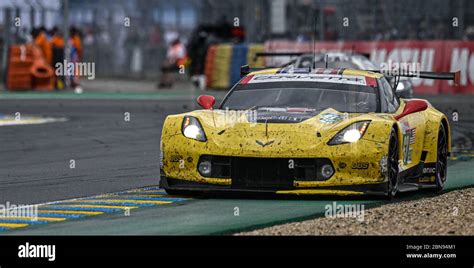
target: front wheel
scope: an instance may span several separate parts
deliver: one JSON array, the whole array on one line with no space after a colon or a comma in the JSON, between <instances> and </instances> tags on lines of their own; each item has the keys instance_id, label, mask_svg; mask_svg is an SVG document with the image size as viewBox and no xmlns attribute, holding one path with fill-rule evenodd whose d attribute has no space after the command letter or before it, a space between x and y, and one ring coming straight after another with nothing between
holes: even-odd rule
<instances>
[{"instance_id":1,"label":"front wheel","mask_svg":"<svg viewBox=\"0 0 474 268\"><path fill-rule=\"evenodd\" d=\"M390 135L389 143L389 147L387 163L387 192L386 194L389 199L393 199L398 191L398 187L399 179L398 181L399 171L399 167L398 163L399 159L398 140L398 137L395 129L392 129Z\"/></svg>"}]
</instances>

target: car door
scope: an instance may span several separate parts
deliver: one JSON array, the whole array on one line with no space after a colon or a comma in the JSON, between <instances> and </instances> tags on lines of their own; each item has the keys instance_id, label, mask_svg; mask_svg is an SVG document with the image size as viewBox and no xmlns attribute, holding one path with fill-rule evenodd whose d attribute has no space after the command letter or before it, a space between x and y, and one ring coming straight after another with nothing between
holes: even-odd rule
<instances>
[{"instance_id":1,"label":"car door","mask_svg":"<svg viewBox=\"0 0 474 268\"><path fill-rule=\"evenodd\" d=\"M399 121L402 135L401 142L402 147L401 150L401 171L416 166L420 161L424 141L425 125L425 116L424 112L416 112L402 117ZM382 112L393 114L398 114L403 111L403 107L400 107L400 100L395 93L388 81L383 77L378 81L381 88L381 106Z\"/></svg>"}]
</instances>

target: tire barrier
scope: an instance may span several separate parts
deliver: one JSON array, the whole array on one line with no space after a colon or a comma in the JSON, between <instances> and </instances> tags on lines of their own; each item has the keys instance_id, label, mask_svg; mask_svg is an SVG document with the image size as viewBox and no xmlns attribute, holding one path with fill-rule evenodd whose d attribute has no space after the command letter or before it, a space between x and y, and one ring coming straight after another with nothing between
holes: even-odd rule
<instances>
[{"instance_id":1,"label":"tire barrier","mask_svg":"<svg viewBox=\"0 0 474 268\"><path fill-rule=\"evenodd\" d=\"M48 65L41 52L38 48L31 44L25 45L10 45L7 72L7 81L6 85L9 90L14 91L21 91L34 89L37 90L49 91L54 90L54 72L51 66Z\"/></svg>"},{"instance_id":2,"label":"tire barrier","mask_svg":"<svg viewBox=\"0 0 474 268\"><path fill-rule=\"evenodd\" d=\"M247 64L247 62L248 46L244 45L234 45L232 52L231 64L230 69L230 84L233 85L239 81L241 77L240 76L240 67Z\"/></svg>"},{"instance_id":3,"label":"tire barrier","mask_svg":"<svg viewBox=\"0 0 474 268\"><path fill-rule=\"evenodd\" d=\"M214 61L216 53L217 45L210 45L207 51L205 62L205 71L206 83L206 87L209 87L209 89L212 85L212 78L214 70Z\"/></svg>"},{"instance_id":4,"label":"tire barrier","mask_svg":"<svg viewBox=\"0 0 474 268\"><path fill-rule=\"evenodd\" d=\"M16 46L14 45L10 47L9 54L7 74L7 81L6 85L8 89L18 91L31 89L32 79L30 71L31 67L33 63L33 45L28 45Z\"/></svg>"},{"instance_id":5,"label":"tire barrier","mask_svg":"<svg viewBox=\"0 0 474 268\"><path fill-rule=\"evenodd\" d=\"M212 79L212 83L213 87L218 88L228 88L230 85L230 70L232 51L232 46L230 45L225 44L217 46L215 58L214 63L214 67Z\"/></svg>"},{"instance_id":6,"label":"tire barrier","mask_svg":"<svg viewBox=\"0 0 474 268\"><path fill-rule=\"evenodd\" d=\"M217 44L209 47L206 55L205 68L205 74L208 88L219 89L228 89L240 80L240 66L248 64L254 68L264 67L264 63L263 58L255 59L255 53L264 51L264 46L259 44L249 44L251 45L243 44L236 45L226 44Z\"/></svg>"}]
</instances>

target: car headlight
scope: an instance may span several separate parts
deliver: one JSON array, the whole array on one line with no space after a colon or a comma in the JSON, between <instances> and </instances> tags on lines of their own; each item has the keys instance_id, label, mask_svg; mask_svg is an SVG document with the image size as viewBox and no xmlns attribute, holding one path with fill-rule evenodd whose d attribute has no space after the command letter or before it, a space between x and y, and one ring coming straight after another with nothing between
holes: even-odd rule
<instances>
[{"instance_id":1,"label":"car headlight","mask_svg":"<svg viewBox=\"0 0 474 268\"><path fill-rule=\"evenodd\" d=\"M370 123L370 121L360 121L352 124L340 131L329 141L328 145L335 145L347 143L352 143L357 141L362 138L366 131Z\"/></svg>"},{"instance_id":2,"label":"car headlight","mask_svg":"<svg viewBox=\"0 0 474 268\"><path fill-rule=\"evenodd\" d=\"M182 132L185 137L193 139L204 142L208 140L207 139L203 129L198 119L194 117L189 116L185 116L183 120L182 127Z\"/></svg>"}]
</instances>

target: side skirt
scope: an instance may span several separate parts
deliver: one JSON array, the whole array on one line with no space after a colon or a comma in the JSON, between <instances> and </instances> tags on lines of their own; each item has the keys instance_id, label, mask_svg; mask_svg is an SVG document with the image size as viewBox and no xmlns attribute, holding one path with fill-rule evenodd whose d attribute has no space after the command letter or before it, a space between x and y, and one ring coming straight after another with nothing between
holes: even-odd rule
<instances>
[{"instance_id":1,"label":"side skirt","mask_svg":"<svg viewBox=\"0 0 474 268\"><path fill-rule=\"evenodd\" d=\"M403 192L416 191L416 190L433 188L437 187L435 181L431 181L432 177L436 176L436 163L428 163L420 162L419 164L406 170L399 173L400 181L398 188L399 192Z\"/></svg>"}]
</instances>

